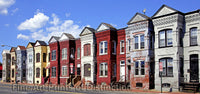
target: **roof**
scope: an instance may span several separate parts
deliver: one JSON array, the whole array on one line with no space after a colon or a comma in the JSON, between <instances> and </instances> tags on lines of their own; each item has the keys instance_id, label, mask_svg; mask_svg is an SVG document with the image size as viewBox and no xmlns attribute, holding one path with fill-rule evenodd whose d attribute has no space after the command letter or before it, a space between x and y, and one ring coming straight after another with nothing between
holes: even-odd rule
<instances>
[{"instance_id":1,"label":"roof","mask_svg":"<svg viewBox=\"0 0 200 94\"><path fill-rule=\"evenodd\" d=\"M17 46L22 50L26 50L25 46Z\"/></svg>"},{"instance_id":2,"label":"roof","mask_svg":"<svg viewBox=\"0 0 200 94\"><path fill-rule=\"evenodd\" d=\"M113 29L116 30L116 28L111 25L107 23L101 23L96 30L96 31L101 31ZM102 27L103 27L103 28L102 29ZM100 29L101 30L99 30L99 29Z\"/></svg>"},{"instance_id":3,"label":"roof","mask_svg":"<svg viewBox=\"0 0 200 94\"><path fill-rule=\"evenodd\" d=\"M61 38L60 37L54 36L52 36L48 42L49 44L53 38L57 41Z\"/></svg>"},{"instance_id":4,"label":"roof","mask_svg":"<svg viewBox=\"0 0 200 94\"><path fill-rule=\"evenodd\" d=\"M17 48L15 47L11 47L10 52L15 52Z\"/></svg>"},{"instance_id":5,"label":"roof","mask_svg":"<svg viewBox=\"0 0 200 94\"><path fill-rule=\"evenodd\" d=\"M62 33L65 35L71 40L74 40L75 39L71 34L67 33Z\"/></svg>"},{"instance_id":6,"label":"roof","mask_svg":"<svg viewBox=\"0 0 200 94\"><path fill-rule=\"evenodd\" d=\"M158 10L152 17L153 18L165 7L174 11L173 13L178 13L176 12L180 13L184 14L183 13L175 9L168 6L164 4L164 5L161 6ZM165 15L167 15L166 13ZM161 16L163 16L162 14ZM159 15L158 17L160 17ZM171 13L170 12L170 14L171 14Z\"/></svg>"},{"instance_id":7,"label":"roof","mask_svg":"<svg viewBox=\"0 0 200 94\"><path fill-rule=\"evenodd\" d=\"M95 33L95 29L89 27L85 27L79 35L80 36L88 34L91 34L91 32L94 33ZM85 31L87 28L90 32L85 32Z\"/></svg>"},{"instance_id":8,"label":"roof","mask_svg":"<svg viewBox=\"0 0 200 94\"><path fill-rule=\"evenodd\" d=\"M129 24L137 22L142 21L149 19L151 19L151 18L143 14L137 12L131 19L127 24L129 25ZM138 19L135 17L138 15L142 16L139 18L143 17L143 19ZM135 18L138 20L134 21L132 20Z\"/></svg>"},{"instance_id":9,"label":"roof","mask_svg":"<svg viewBox=\"0 0 200 94\"><path fill-rule=\"evenodd\" d=\"M37 40L36 43L39 42L41 46L46 46L47 45L45 41ZM34 46L35 46L35 45L34 44Z\"/></svg>"}]
</instances>

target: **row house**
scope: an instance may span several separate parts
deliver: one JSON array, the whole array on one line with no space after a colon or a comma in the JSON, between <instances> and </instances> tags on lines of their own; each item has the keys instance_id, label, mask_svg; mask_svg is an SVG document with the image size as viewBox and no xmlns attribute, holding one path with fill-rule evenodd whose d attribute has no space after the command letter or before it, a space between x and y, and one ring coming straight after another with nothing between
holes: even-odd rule
<instances>
[{"instance_id":1,"label":"row house","mask_svg":"<svg viewBox=\"0 0 200 94\"><path fill-rule=\"evenodd\" d=\"M60 60L60 65L58 69L61 72L59 77L60 79L60 84L70 84L70 83L74 77L75 69L74 65L75 67L75 39L72 35L67 33L63 33L60 38L59 41L60 49L60 53L57 53L61 56L57 58L61 59Z\"/></svg>"},{"instance_id":2,"label":"row house","mask_svg":"<svg viewBox=\"0 0 200 94\"><path fill-rule=\"evenodd\" d=\"M51 56L50 59L51 59L50 64L50 82L53 84L59 84L60 82L59 78L60 76L59 68L60 64L59 53L60 53L59 48L59 40L58 42L59 38L59 37L52 36L49 41L49 44Z\"/></svg>"},{"instance_id":3,"label":"row house","mask_svg":"<svg viewBox=\"0 0 200 94\"><path fill-rule=\"evenodd\" d=\"M16 47L12 47L10 51L11 57L11 70L10 74L11 72L10 79L11 77L11 82L14 83L16 82L16 71L17 73L16 68L16 57L17 59L16 54Z\"/></svg>"},{"instance_id":4,"label":"row house","mask_svg":"<svg viewBox=\"0 0 200 94\"><path fill-rule=\"evenodd\" d=\"M16 57L17 61L17 67L16 65L17 69L17 79L16 77L17 82L24 83L26 82L26 48L23 46L18 46L16 50L16 54L17 58Z\"/></svg>"},{"instance_id":5,"label":"row house","mask_svg":"<svg viewBox=\"0 0 200 94\"><path fill-rule=\"evenodd\" d=\"M49 83L50 81L50 48L48 44L47 49L47 53L46 60L47 62L45 70L46 68L46 78L44 79L44 83Z\"/></svg>"},{"instance_id":6,"label":"row house","mask_svg":"<svg viewBox=\"0 0 200 94\"><path fill-rule=\"evenodd\" d=\"M2 62L3 69L2 74L3 72L2 78L3 82L10 82L10 62L11 64L10 51L8 50L3 50L2 55L3 64Z\"/></svg>"},{"instance_id":7,"label":"row house","mask_svg":"<svg viewBox=\"0 0 200 94\"><path fill-rule=\"evenodd\" d=\"M116 77L116 82L129 82L130 80L131 79L127 78L131 76L127 76L130 74L126 62L126 37L125 28L124 28L117 30L117 36L116 34L117 39L116 40L112 40L111 45L111 50L113 55L116 55L116 63L113 63L113 70L112 68L113 77Z\"/></svg>"},{"instance_id":8,"label":"row house","mask_svg":"<svg viewBox=\"0 0 200 94\"><path fill-rule=\"evenodd\" d=\"M35 67L35 54L34 47L35 43L29 42L26 48L27 55L26 64L26 79L27 83L34 83L35 82L35 78L34 80L35 76L35 69L34 71Z\"/></svg>"},{"instance_id":9,"label":"row house","mask_svg":"<svg viewBox=\"0 0 200 94\"><path fill-rule=\"evenodd\" d=\"M152 16L153 26L154 24L155 40L154 50L155 52L155 88L156 90L160 90L161 85L162 86L164 91L169 91L171 87L172 89L173 87L173 91L178 91L180 79L179 78L181 73L180 68L183 64L183 62L182 62L185 55L183 55L183 46L182 42L183 36L182 36L185 25L184 24L184 15L183 13L165 5L164 5ZM162 84L160 83L161 81L161 75L162 77ZM194 56L195 59L193 60L196 60L196 56Z\"/></svg>"},{"instance_id":10,"label":"row house","mask_svg":"<svg viewBox=\"0 0 200 94\"><path fill-rule=\"evenodd\" d=\"M42 84L46 83L44 81L46 77L46 71L47 61L48 63L46 56L47 58L47 53L48 55L47 51L48 45L43 41L38 40L35 42L34 49L35 65L34 69L35 73L35 77L33 78L35 78L35 82L34 83L38 84Z\"/></svg>"},{"instance_id":11,"label":"row house","mask_svg":"<svg viewBox=\"0 0 200 94\"><path fill-rule=\"evenodd\" d=\"M200 66L199 62L200 50L200 32L199 34L200 28L200 10L196 10L196 11L189 12L185 14L185 26L184 38L183 37L184 44L182 45L184 48L184 57L180 59L181 61L180 60L181 65L179 65L180 67L180 77L185 78L181 80L186 83L190 82L195 83L199 83L200 73ZM180 29L180 31L181 33L181 30L184 30L184 29ZM182 44L182 40L181 39L181 44ZM183 63L184 60L184 65Z\"/></svg>"},{"instance_id":12,"label":"row house","mask_svg":"<svg viewBox=\"0 0 200 94\"><path fill-rule=\"evenodd\" d=\"M81 77L82 81L85 81L84 85L85 84L96 83L96 61L97 63L96 58L96 44L95 29L89 27L85 27L82 31L79 36L80 36L81 48L80 46L81 54L81 58L80 56L81 62Z\"/></svg>"},{"instance_id":13,"label":"row house","mask_svg":"<svg viewBox=\"0 0 200 94\"><path fill-rule=\"evenodd\" d=\"M117 65L116 64L116 53L114 53L114 45L111 44L115 42L116 42L116 37L117 33L115 28L109 24L105 23L101 23L97 29L95 34L96 38L97 48L96 52L97 56L96 55L97 63L97 75L96 73L97 79L97 84L105 85L109 85L115 78L116 80L116 74L113 74L116 72L112 71L117 68L113 66Z\"/></svg>"},{"instance_id":14,"label":"row house","mask_svg":"<svg viewBox=\"0 0 200 94\"><path fill-rule=\"evenodd\" d=\"M126 68L128 80L129 78L130 80L130 84L132 89L138 88L147 89L154 88L154 56L153 43L154 39L153 38L154 34L153 29L153 25L150 17L140 13L136 13L127 24L128 24L128 27L126 29L126 48L127 46L126 52L127 70Z\"/></svg>"}]
</instances>

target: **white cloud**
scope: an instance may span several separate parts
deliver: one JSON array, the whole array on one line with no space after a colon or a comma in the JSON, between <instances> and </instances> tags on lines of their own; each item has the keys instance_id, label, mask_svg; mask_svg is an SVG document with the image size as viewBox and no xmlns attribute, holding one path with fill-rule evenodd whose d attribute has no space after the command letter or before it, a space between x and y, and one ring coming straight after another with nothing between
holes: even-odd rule
<instances>
[{"instance_id":1,"label":"white cloud","mask_svg":"<svg viewBox=\"0 0 200 94\"><path fill-rule=\"evenodd\" d=\"M49 19L50 18L42 13L36 13L38 14L34 15L34 17L26 20L27 21L22 22L18 27L19 30L27 30L34 31L44 26Z\"/></svg>"},{"instance_id":2,"label":"white cloud","mask_svg":"<svg viewBox=\"0 0 200 94\"><path fill-rule=\"evenodd\" d=\"M33 31L32 29L34 28L29 29L31 28L29 27L28 29L27 27L31 24L32 20L31 19L35 19L35 15L34 17L24 22L25 23L28 25L26 28L27 29L20 27L21 26L26 26L22 24L17 28L20 30L29 30L31 31L29 35L26 35L33 40L42 40L48 42L51 37L52 36L56 36L60 37L63 32L72 34L75 38L79 37L79 35L85 26L81 26L77 24L75 24L73 20L65 20L61 21L57 16L56 14L52 14L52 16L50 16L50 19L54 19L50 21L48 20L44 21L49 23L46 25L46 29L42 28L38 30ZM90 26L88 25L87 25L88 27Z\"/></svg>"},{"instance_id":3,"label":"white cloud","mask_svg":"<svg viewBox=\"0 0 200 94\"><path fill-rule=\"evenodd\" d=\"M17 35L17 39L20 39L29 40L29 36L24 35L20 33L20 34Z\"/></svg>"},{"instance_id":4,"label":"white cloud","mask_svg":"<svg viewBox=\"0 0 200 94\"><path fill-rule=\"evenodd\" d=\"M52 15L53 19L54 20L49 23L54 25L55 25L55 26L59 24L60 20L59 22L59 19L56 14L53 13Z\"/></svg>"},{"instance_id":5,"label":"white cloud","mask_svg":"<svg viewBox=\"0 0 200 94\"><path fill-rule=\"evenodd\" d=\"M9 24L5 24L6 28L7 27L11 26Z\"/></svg>"},{"instance_id":6,"label":"white cloud","mask_svg":"<svg viewBox=\"0 0 200 94\"><path fill-rule=\"evenodd\" d=\"M0 0L0 14L6 14L4 15L8 14L8 8L15 3L15 0Z\"/></svg>"}]
</instances>

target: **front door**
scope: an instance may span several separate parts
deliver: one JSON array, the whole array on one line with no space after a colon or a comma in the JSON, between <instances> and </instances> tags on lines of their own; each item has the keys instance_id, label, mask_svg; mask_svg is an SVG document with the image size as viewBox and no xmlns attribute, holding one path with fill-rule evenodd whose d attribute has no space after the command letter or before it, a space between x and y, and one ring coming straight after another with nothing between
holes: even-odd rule
<instances>
[{"instance_id":1,"label":"front door","mask_svg":"<svg viewBox=\"0 0 200 94\"><path fill-rule=\"evenodd\" d=\"M198 55L196 54L192 55L190 55L190 82L199 82L198 75L199 77L198 70Z\"/></svg>"},{"instance_id":2,"label":"front door","mask_svg":"<svg viewBox=\"0 0 200 94\"><path fill-rule=\"evenodd\" d=\"M124 82L125 80L125 65L121 65L120 68L120 81Z\"/></svg>"}]
</instances>

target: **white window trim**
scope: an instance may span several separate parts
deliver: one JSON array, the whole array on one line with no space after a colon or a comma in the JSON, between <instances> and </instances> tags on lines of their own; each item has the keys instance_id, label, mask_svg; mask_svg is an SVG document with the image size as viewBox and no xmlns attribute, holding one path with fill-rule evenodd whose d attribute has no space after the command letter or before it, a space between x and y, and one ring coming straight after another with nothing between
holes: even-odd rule
<instances>
[{"instance_id":1,"label":"white window trim","mask_svg":"<svg viewBox=\"0 0 200 94\"><path fill-rule=\"evenodd\" d=\"M141 61L144 61L144 73L145 71L145 61L143 60L139 60L135 61L134 66L134 77L145 77L145 72L144 75L141 75ZM136 68L135 63L138 62L139 62L138 65L138 75L136 75L136 71L135 70Z\"/></svg>"},{"instance_id":2,"label":"white window trim","mask_svg":"<svg viewBox=\"0 0 200 94\"><path fill-rule=\"evenodd\" d=\"M125 42L126 41L122 40L120 40L120 54L124 54L125 52ZM123 53L121 49L122 47L122 41L124 42L124 51Z\"/></svg>"},{"instance_id":3,"label":"white window trim","mask_svg":"<svg viewBox=\"0 0 200 94\"><path fill-rule=\"evenodd\" d=\"M99 77L108 77L108 64L106 62L103 62L99 64ZM101 75L101 64L103 64L103 75ZM105 66L107 64L107 75L105 75L105 69L106 71Z\"/></svg>"},{"instance_id":4,"label":"white window trim","mask_svg":"<svg viewBox=\"0 0 200 94\"><path fill-rule=\"evenodd\" d=\"M63 48L61 54L63 54L63 49L64 51L64 56L65 57L61 56L63 61L64 60L67 60L67 48ZM65 56L66 54L66 58Z\"/></svg>"},{"instance_id":5,"label":"white window trim","mask_svg":"<svg viewBox=\"0 0 200 94\"><path fill-rule=\"evenodd\" d=\"M143 34L138 34L133 36L134 40L133 43L134 41L133 46L134 50L141 50L141 36L144 35L144 48L142 49L145 49L145 35ZM138 38L138 49L135 49L135 39L136 35Z\"/></svg>"},{"instance_id":6,"label":"white window trim","mask_svg":"<svg viewBox=\"0 0 200 94\"><path fill-rule=\"evenodd\" d=\"M66 70L66 75L63 75L64 73L63 69L64 67L67 68L67 66L62 66L62 76L67 76L67 72Z\"/></svg>"},{"instance_id":7,"label":"white window trim","mask_svg":"<svg viewBox=\"0 0 200 94\"><path fill-rule=\"evenodd\" d=\"M52 57L54 56L52 56L54 51L55 51L55 55L56 55L56 51L57 50L52 50L52 51L51 55L52 53L51 57ZM51 58L51 61L56 61L56 56L55 59L53 59Z\"/></svg>"},{"instance_id":8,"label":"white window trim","mask_svg":"<svg viewBox=\"0 0 200 94\"><path fill-rule=\"evenodd\" d=\"M106 41L101 41L99 44L99 55L106 55L108 52L108 42ZM107 42L107 52L105 54L105 42ZM101 53L101 43L103 43L103 53Z\"/></svg>"}]
</instances>

